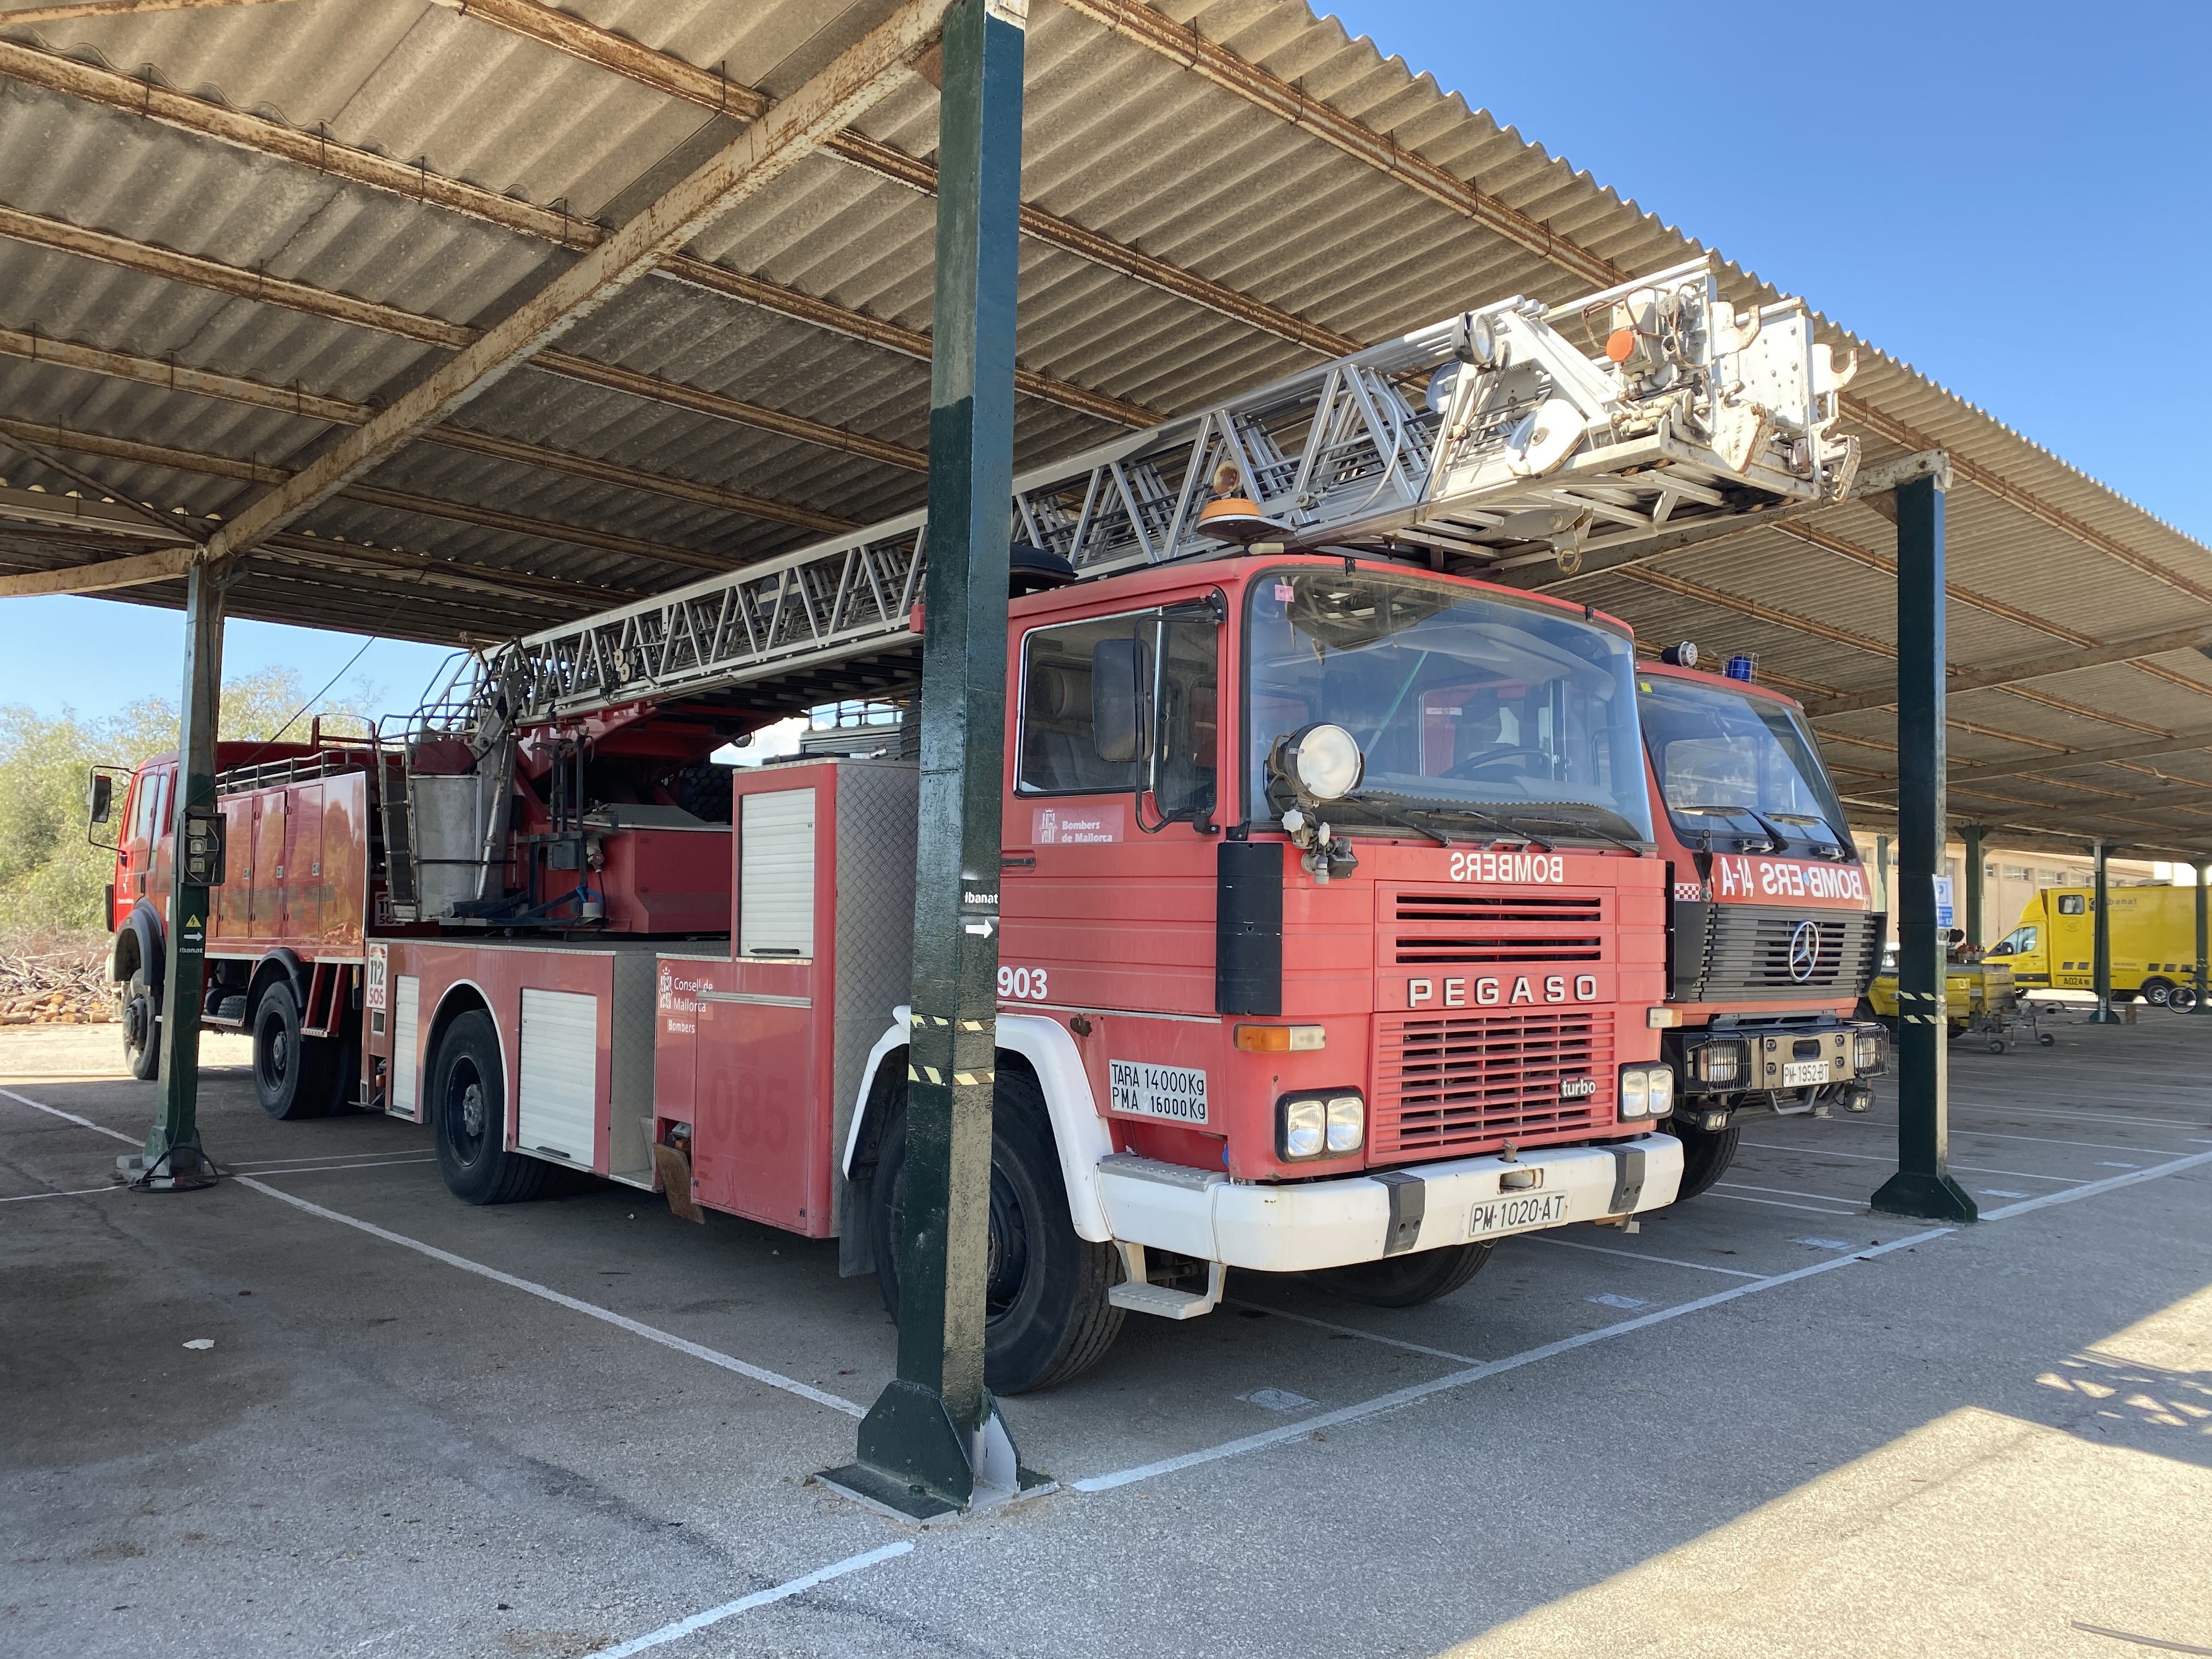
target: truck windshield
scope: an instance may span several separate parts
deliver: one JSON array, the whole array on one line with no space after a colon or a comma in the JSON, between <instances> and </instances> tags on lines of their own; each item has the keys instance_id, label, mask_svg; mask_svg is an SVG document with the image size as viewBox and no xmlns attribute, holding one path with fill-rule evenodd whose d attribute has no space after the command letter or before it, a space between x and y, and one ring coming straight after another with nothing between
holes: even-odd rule
<instances>
[{"instance_id":1,"label":"truck windshield","mask_svg":"<svg viewBox=\"0 0 2212 1659\"><path fill-rule=\"evenodd\" d=\"M1789 837L1849 849L1853 846L1841 809L1809 737L1793 711L1775 701L1707 684L1654 675L1638 680L1644 728L1661 793L1677 831L1693 845L1709 834L1770 838L1778 831Z\"/></svg>"},{"instance_id":2,"label":"truck windshield","mask_svg":"<svg viewBox=\"0 0 2212 1659\"><path fill-rule=\"evenodd\" d=\"M1332 826L1490 840L1503 833L1546 840L1579 836L1644 842L1650 839L1648 801L1638 775L1632 647L1618 633L1568 615L1494 599L1444 582L1396 574L1303 568L1264 574L1250 585L1247 686L1248 811L1255 822L1291 804L1283 780L1269 776L1268 758L1278 740L1318 721L1342 726L1358 740L1365 759L1360 787L1327 809Z\"/></svg>"},{"instance_id":3,"label":"truck windshield","mask_svg":"<svg viewBox=\"0 0 2212 1659\"><path fill-rule=\"evenodd\" d=\"M1989 947L1984 955L1991 957L2033 954L2038 947L2039 928L2032 924L2019 927L1996 944Z\"/></svg>"}]
</instances>

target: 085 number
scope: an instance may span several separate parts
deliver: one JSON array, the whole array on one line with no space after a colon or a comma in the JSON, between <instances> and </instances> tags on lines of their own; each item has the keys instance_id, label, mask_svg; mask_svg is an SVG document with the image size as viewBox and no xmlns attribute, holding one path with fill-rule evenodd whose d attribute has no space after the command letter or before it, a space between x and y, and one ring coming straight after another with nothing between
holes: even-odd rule
<instances>
[{"instance_id":1,"label":"085 number","mask_svg":"<svg viewBox=\"0 0 2212 1659\"><path fill-rule=\"evenodd\" d=\"M1047 970L1042 968L1015 968L1001 965L998 970L998 992L1000 996L1021 1000L1043 1000L1048 999Z\"/></svg>"}]
</instances>

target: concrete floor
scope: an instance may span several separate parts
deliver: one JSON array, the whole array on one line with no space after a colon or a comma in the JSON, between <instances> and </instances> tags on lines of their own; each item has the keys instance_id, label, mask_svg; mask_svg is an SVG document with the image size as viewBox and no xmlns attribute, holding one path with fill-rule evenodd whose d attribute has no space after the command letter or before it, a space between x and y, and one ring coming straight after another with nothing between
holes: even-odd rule
<instances>
[{"instance_id":1,"label":"concrete floor","mask_svg":"<svg viewBox=\"0 0 2212 1659\"><path fill-rule=\"evenodd\" d=\"M834 1249L722 1217L695 1228L625 1188L483 1211L445 1194L422 1129L378 1117L277 1125L259 1114L234 1048L213 1046L202 1105L207 1144L239 1176L197 1195L132 1195L112 1188L112 1160L150 1119L151 1086L113 1078L112 1029L8 1031L0 1050L0 1650L72 1655L2106 1655L2212 1649L2212 1021L2150 1013L2135 1028L2061 1024L2055 1050L1952 1053L1954 1168L1990 1218L1945 1232L1866 1212L1893 1149L1893 1115L1754 1125L1726 1184L1624 1235L1585 1228L1505 1243L1472 1285L1437 1305L1392 1314L1330 1300L1297 1281L1232 1279L1233 1307L1185 1326L1133 1318L1107 1363L1067 1387L1007 1404L1024 1457L1070 1488L1002 1517L916 1535L804 1483L851 1455L856 1413L891 1374L894 1336L870 1282L837 1279Z\"/></svg>"}]
</instances>

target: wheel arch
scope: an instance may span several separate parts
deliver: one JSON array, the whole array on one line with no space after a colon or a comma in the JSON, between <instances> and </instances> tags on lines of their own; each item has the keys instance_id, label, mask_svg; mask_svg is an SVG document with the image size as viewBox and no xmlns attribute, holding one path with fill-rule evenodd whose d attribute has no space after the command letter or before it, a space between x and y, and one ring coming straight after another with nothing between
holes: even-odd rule
<instances>
[{"instance_id":1,"label":"wheel arch","mask_svg":"<svg viewBox=\"0 0 2212 1659\"><path fill-rule=\"evenodd\" d=\"M504 1145L512 1129L514 1084L505 1031L489 996L473 980L458 979L445 988L423 1032L422 1054L417 1071L420 1115L417 1121L427 1124L433 1121L433 1088L437 1053L447 1030L459 1018L469 1012L483 1011L492 1022L500 1054L502 1090L501 1113L501 1141Z\"/></svg>"},{"instance_id":2,"label":"wheel arch","mask_svg":"<svg viewBox=\"0 0 2212 1659\"><path fill-rule=\"evenodd\" d=\"M118 930L112 945L110 975L114 982L126 982L133 971L143 968L149 988L158 992L163 983L166 969L164 928L161 915L143 897L135 903L125 926Z\"/></svg>"},{"instance_id":3,"label":"wheel arch","mask_svg":"<svg viewBox=\"0 0 2212 1659\"><path fill-rule=\"evenodd\" d=\"M272 949L254 963L248 976L246 1006L242 1017L245 1029L251 1030L260 1004L270 986L281 981L289 984L303 1019L308 1001L305 969L295 951L285 945Z\"/></svg>"},{"instance_id":4,"label":"wheel arch","mask_svg":"<svg viewBox=\"0 0 2212 1659\"><path fill-rule=\"evenodd\" d=\"M1079 1237L1092 1243L1107 1243L1112 1237L1098 1194L1095 1166L1113 1150L1109 1127L1098 1112L1081 1055L1066 1029L1050 1018L1031 1014L1001 1014L997 1019L997 1057L1000 1067L1017 1067L1034 1078L1044 1099L1052 1135L1068 1199L1072 1224ZM895 1024L875 1042L865 1067L840 1166L848 1182L872 1159L891 1101L905 1077L911 1011L902 1006L895 1011Z\"/></svg>"}]
</instances>

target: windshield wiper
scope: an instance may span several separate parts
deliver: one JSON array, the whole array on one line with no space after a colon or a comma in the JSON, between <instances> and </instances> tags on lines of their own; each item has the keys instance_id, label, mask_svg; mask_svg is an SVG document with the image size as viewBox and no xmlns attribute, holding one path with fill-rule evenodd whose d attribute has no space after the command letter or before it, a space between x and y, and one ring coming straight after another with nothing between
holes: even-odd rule
<instances>
[{"instance_id":1,"label":"windshield wiper","mask_svg":"<svg viewBox=\"0 0 2212 1659\"><path fill-rule=\"evenodd\" d=\"M1547 815L1534 819L1537 822L1554 824L1577 833L1585 833L1607 841L1626 850L1641 856L1649 849L1647 844L1632 842L1595 825L1577 819Z\"/></svg>"},{"instance_id":2,"label":"windshield wiper","mask_svg":"<svg viewBox=\"0 0 2212 1659\"><path fill-rule=\"evenodd\" d=\"M1834 833L1836 827L1823 817L1810 814L1776 812L1769 814L1776 822L1810 826L1816 825ZM1813 844L1813 850L1817 854L1837 860L1856 856L1855 852L1848 851L1839 837L1838 841Z\"/></svg>"},{"instance_id":3,"label":"windshield wiper","mask_svg":"<svg viewBox=\"0 0 2212 1659\"><path fill-rule=\"evenodd\" d=\"M1685 806L1674 809L1686 814L1707 817L1723 815L1748 817L1759 824L1766 844L1759 850L1767 854L1778 854L1786 850L1789 838L1755 808L1743 804ZM1712 832L1709 829L1703 836L1704 851L1711 852Z\"/></svg>"},{"instance_id":4,"label":"windshield wiper","mask_svg":"<svg viewBox=\"0 0 2212 1659\"><path fill-rule=\"evenodd\" d=\"M1508 821L1469 806L1455 803L1443 807L1394 809L1381 798L1366 792L1352 792L1340 799L1377 810L1381 815L1437 841L1446 848L1455 844L1443 832L1412 823L1398 814L1401 811L1418 812L1425 817L1463 813L1512 838L1524 841L1547 853L1554 850L1551 843Z\"/></svg>"}]
</instances>

